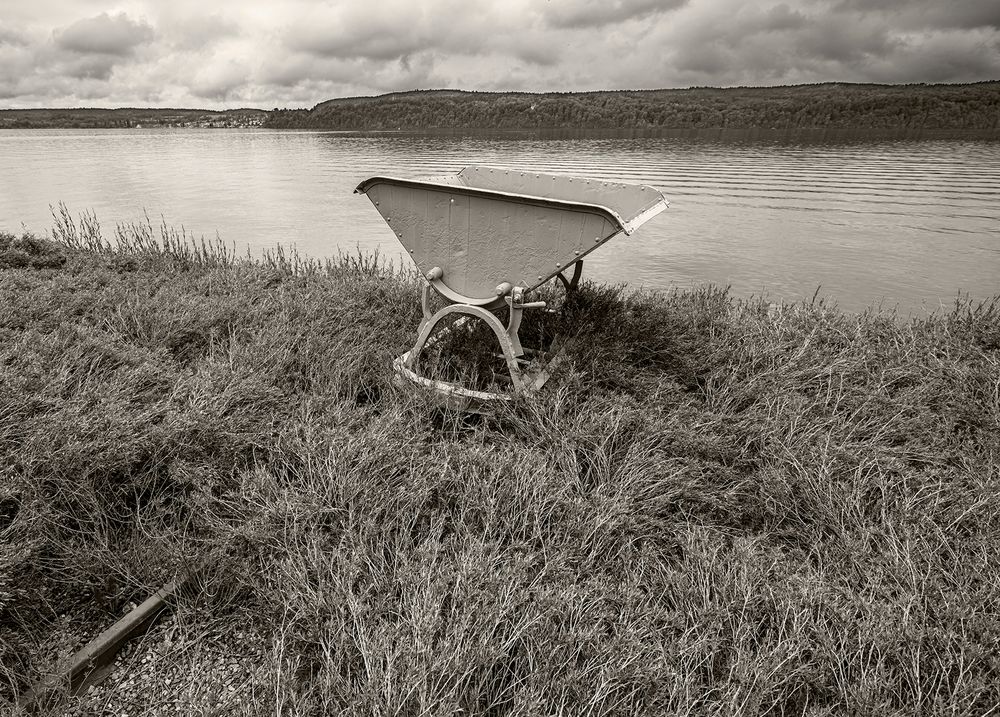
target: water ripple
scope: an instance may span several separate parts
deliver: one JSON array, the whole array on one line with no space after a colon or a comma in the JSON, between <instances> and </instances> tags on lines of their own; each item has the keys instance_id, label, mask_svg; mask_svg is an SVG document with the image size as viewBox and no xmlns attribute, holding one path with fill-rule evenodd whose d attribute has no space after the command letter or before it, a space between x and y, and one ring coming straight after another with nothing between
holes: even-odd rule
<instances>
[{"instance_id":1,"label":"water ripple","mask_svg":"<svg viewBox=\"0 0 1000 717\"><path fill-rule=\"evenodd\" d=\"M982 298L997 292L1000 278L1000 142L958 140L856 142L849 144L716 143L678 139L593 139L547 140L498 137L360 136L343 133L203 130L14 131L0 132L0 229L17 230L23 224L41 234L51 223L48 206L64 200L74 212L93 208L106 226L149 216L256 250L286 243L318 256L356 248L376 249L405 262L393 237L364 198L350 194L359 181L373 174L432 175L456 171L467 164L489 164L653 185L672 199L672 208L627 239L612 241L587 260L590 277L658 288L711 282L730 286L739 294L763 293L790 300L811 296L817 287L846 308L859 309L878 301L910 311L949 302L960 290Z\"/></svg>"}]
</instances>

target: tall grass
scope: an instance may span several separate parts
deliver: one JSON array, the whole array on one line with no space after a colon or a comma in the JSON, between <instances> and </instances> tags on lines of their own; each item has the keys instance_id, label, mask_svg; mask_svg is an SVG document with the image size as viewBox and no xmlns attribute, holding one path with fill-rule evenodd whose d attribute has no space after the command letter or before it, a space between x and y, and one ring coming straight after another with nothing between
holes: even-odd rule
<instances>
[{"instance_id":1,"label":"tall grass","mask_svg":"<svg viewBox=\"0 0 1000 717\"><path fill-rule=\"evenodd\" d=\"M412 343L419 316L418 285L377 260L349 256L322 263L280 253L255 261L150 224L122 227L106 242L93 216L75 220L62 211L51 243L3 236L27 256L59 254L63 263L13 262L0 271L0 694L9 701L71 648L61 614L99 622L98 606L111 611L192 565L204 565L201 593L185 599L214 620L250 623L268 637L260 714L877 714L989 714L1000 704L1000 512L1000 304L957 301L952 311L912 321L875 310L851 316L821 302L773 307L712 288L654 294L586 283L557 328L576 336L569 367L545 392L478 419L448 414L393 384L389 364Z\"/></svg>"}]
</instances>

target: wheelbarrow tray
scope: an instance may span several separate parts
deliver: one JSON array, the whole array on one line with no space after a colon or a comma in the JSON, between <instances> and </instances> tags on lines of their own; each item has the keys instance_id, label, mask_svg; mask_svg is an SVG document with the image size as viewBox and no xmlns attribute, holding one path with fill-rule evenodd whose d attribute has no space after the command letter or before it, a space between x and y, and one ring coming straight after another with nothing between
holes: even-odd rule
<instances>
[{"instance_id":1,"label":"wheelbarrow tray","mask_svg":"<svg viewBox=\"0 0 1000 717\"><path fill-rule=\"evenodd\" d=\"M359 183L356 193L366 193L423 275L440 268L440 277L431 280L435 289L450 301L475 305L497 304L497 287L506 284L529 290L540 286L619 233L629 234L669 205L660 192L651 187L501 168L469 166L452 176L411 179L376 176Z\"/></svg>"}]
</instances>

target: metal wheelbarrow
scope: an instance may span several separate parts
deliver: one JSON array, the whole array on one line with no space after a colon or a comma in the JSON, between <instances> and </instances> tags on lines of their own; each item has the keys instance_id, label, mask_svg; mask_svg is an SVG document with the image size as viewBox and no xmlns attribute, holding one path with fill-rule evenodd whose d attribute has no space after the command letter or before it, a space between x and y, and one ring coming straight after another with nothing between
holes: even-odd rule
<instances>
[{"instance_id":1,"label":"metal wheelbarrow","mask_svg":"<svg viewBox=\"0 0 1000 717\"><path fill-rule=\"evenodd\" d=\"M528 293L556 277L569 292L577 288L585 256L620 232L628 235L669 206L662 194L652 187L502 168L470 166L451 176L411 179L377 176L362 181L354 192L367 195L423 275L422 303L423 315L415 345L393 363L400 381L429 389L446 404L465 411L479 411L489 404L541 389L563 358L565 346L535 352L522 347L518 334L524 309L545 309L545 301L527 301ZM447 331L437 329L443 319L457 315L459 320L480 319L491 328L500 345L512 383L512 392L481 391L419 374L418 363L421 352ZM445 307L433 313L430 307L431 289L448 302ZM506 324L493 311L507 307Z\"/></svg>"}]
</instances>

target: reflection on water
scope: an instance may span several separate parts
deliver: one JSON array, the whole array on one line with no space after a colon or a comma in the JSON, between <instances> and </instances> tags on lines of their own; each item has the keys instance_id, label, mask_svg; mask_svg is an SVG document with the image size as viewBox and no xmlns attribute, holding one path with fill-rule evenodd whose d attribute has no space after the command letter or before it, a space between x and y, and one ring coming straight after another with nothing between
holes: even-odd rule
<instances>
[{"instance_id":1,"label":"reflection on water","mask_svg":"<svg viewBox=\"0 0 1000 717\"><path fill-rule=\"evenodd\" d=\"M159 129L155 130L0 130L0 228L17 231L22 224L41 234L52 224L48 206L63 201L75 212L92 208L106 225L149 217L255 250L286 243L318 257L344 250L377 250L403 261L392 234L365 198L351 194L359 180L378 173L410 176L451 173L473 162L652 184L668 195L672 207L630 237L613 240L589 257L585 277L657 288L712 283L731 286L735 293L793 300L812 296L817 288L844 308L857 310L876 302L914 312L951 302L961 290L981 299L998 292L1000 273L1000 142L956 137L921 141L848 133L839 137L765 132L710 137L689 132L671 136L548 137L512 135L362 135L341 133Z\"/></svg>"}]
</instances>

